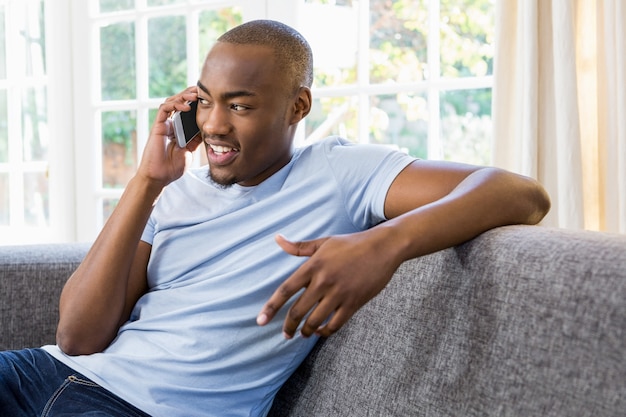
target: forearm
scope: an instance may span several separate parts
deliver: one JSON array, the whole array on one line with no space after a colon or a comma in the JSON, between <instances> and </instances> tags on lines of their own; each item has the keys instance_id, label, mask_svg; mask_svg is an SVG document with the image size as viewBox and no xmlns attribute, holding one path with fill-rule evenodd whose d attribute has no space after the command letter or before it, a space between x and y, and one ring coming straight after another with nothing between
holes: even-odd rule
<instances>
[{"instance_id":1,"label":"forearm","mask_svg":"<svg viewBox=\"0 0 626 417\"><path fill-rule=\"evenodd\" d=\"M162 190L135 176L129 183L117 206L83 261L65 285L60 298L60 317L57 333L57 343L65 352L73 354L100 351L114 338L119 326L124 319L127 292L131 267L140 238L155 200Z\"/></svg>"},{"instance_id":2,"label":"forearm","mask_svg":"<svg viewBox=\"0 0 626 417\"><path fill-rule=\"evenodd\" d=\"M304 290L296 299L286 316L283 328L286 336L291 339L304 319L300 332L306 337L315 333L327 337L335 332L363 305L383 289L402 262L462 243L494 227L510 224L533 224L539 222L549 208L549 200L543 188L534 180L497 169L476 167L467 165L424 161L416 161L406 167L395 179L387 193L385 203L385 214L389 220L367 230L345 235L339 235L301 242L291 242L281 237L276 241L290 255L311 257L298 270L279 286L259 313L257 321L261 326L268 323L280 308L299 291Z\"/></svg>"},{"instance_id":3,"label":"forearm","mask_svg":"<svg viewBox=\"0 0 626 417\"><path fill-rule=\"evenodd\" d=\"M447 195L435 201L400 215L380 225L391 233L394 250L400 262L409 259L420 256L462 243L494 227L512 224L536 224L543 218L549 209L549 198L541 186L534 180L497 169L486 168L475 171L466 178Z\"/></svg>"}]
</instances>

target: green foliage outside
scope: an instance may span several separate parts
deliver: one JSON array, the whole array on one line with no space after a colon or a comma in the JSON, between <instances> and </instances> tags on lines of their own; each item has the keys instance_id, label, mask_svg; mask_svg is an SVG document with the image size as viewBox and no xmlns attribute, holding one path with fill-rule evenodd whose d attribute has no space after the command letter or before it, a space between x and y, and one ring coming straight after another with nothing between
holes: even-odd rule
<instances>
[{"instance_id":1,"label":"green foliage outside","mask_svg":"<svg viewBox=\"0 0 626 417\"><path fill-rule=\"evenodd\" d=\"M331 113L337 122L328 129L328 134L342 134L356 141L363 133L374 143L394 144L419 157L427 157L429 115L428 94L424 89L370 97L369 132L358 132L356 97L327 97L315 100L315 107L306 121L307 134L326 124ZM370 0L370 64L367 71L370 84L403 83L417 83L430 79L427 44L429 33L427 0ZM493 70L493 0L440 0L440 75L442 79L491 75ZM488 163L491 131L491 89L444 91L440 92L441 135L444 157L476 163ZM149 95L153 98L170 96L187 86L186 32L186 16L174 15L149 20ZM120 23L102 28L102 93L105 100L136 99L135 48L135 26L131 23ZM241 11L235 8L203 11L199 16L200 39L199 62L203 61L206 53L217 37L227 29L241 23ZM129 141L136 121L125 112L115 112L103 118L104 142ZM347 68L334 68L331 72L317 69L314 85L318 87L350 85L357 83L357 69L355 65ZM118 10L135 6L133 0L101 0L101 10ZM320 3L335 7L357 7L357 3L350 0L307 0L307 3ZM172 4L177 0L150 0L149 6Z\"/></svg>"},{"instance_id":2,"label":"green foliage outside","mask_svg":"<svg viewBox=\"0 0 626 417\"><path fill-rule=\"evenodd\" d=\"M369 84L416 83L431 78L427 61L428 25L428 5L426 0L371 0L370 5L370 51ZM440 5L440 74L441 78L476 77L491 75L493 70L493 0L441 0ZM444 157L476 163L489 163L491 127L491 89L460 91L445 91L440 94L440 110L442 121L440 128ZM395 144L416 156L426 158L429 116L426 91L407 91L403 93L370 97L370 127L367 133L370 142ZM355 67L335 69L331 71L317 71L315 81L316 86L348 85L357 83L357 68ZM345 104L345 98L337 97L320 99L322 109L312 114L307 127L309 133L322 124L329 113ZM341 122L341 129L329 133L345 133L354 140L359 137L355 107L347 106ZM352 0L336 1L336 6L354 7ZM331 4L325 0L309 0L308 3Z\"/></svg>"}]
</instances>

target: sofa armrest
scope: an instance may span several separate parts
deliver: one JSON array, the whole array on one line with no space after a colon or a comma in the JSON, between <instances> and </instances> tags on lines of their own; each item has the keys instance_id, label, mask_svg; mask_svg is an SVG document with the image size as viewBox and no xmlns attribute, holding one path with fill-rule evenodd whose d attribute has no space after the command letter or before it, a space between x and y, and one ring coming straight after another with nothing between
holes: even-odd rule
<instances>
[{"instance_id":1,"label":"sofa armrest","mask_svg":"<svg viewBox=\"0 0 626 417\"><path fill-rule=\"evenodd\" d=\"M71 243L69 244L52 244L9 246L0 246L0 321L2 328L0 335L0 350L5 350L39 346L55 343L55 333L58 317L58 305L60 293L64 284L83 258L90 246L85 243Z\"/></svg>"},{"instance_id":2,"label":"sofa armrest","mask_svg":"<svg viewBox=\"0 0 626 417\"><path fill-rule=\"evenodd\" d=\"M492 230L462 245L405 262L385 289L365 306L336 334L320 342L278 393L269 416L274 417L303 416L475 416L482 415L515 416L623 416L626 403L626 236L595 232L576 231L530 226L512 226Z\"/></svg>"}]
</instances>

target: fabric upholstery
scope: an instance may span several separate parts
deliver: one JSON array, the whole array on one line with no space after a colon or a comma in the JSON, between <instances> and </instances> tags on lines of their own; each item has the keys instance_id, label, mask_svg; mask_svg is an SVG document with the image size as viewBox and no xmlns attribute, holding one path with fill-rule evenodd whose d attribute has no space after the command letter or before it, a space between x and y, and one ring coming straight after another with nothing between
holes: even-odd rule
<instances>
[{"instance_id":1,"label":"fabric upholstery","mask_svg":"<svg viewBox=\"0 0 626 417\"><path fill-rule=\"evenodd\" d=\"M626 408L626 236L622 235L530 226L514 226L494 229L462 245L403 263L386 289L361 309L337 334L321 342L279 392L269 417L424 416L621 416ZM0 247L1 349L39 346L53 342L61 287L87 251L87 244Z\"/></svg>"},{"instance_id":2,"label":"fabric upholstery","mask_svg":"<svg viewBox=\"0 0 626 417\"><path fill-rule=\"evenodd\" d=\"M611 416L624 415L626 405L626 237L534 227L509 227L489 232L466 244L404 263L386 289L356 314L342 330L318 346L278 395L271 416Z\"/></svg>"},{"instance_id":3,"label":"fabric upholstery","mask_svg":"<svg viewBox=\"0 0 626 417\"><path fill-rule=\"evenodd\" d=\"M6 350L27 347L37 347L44 344L54 343L56 325L58 318L58 300L62 286L81 261L88 248L87 244L76 243L70 244L29 245L17 246L0 246L0 321L2 328L0 335L0 350Z\"/></svg>"}]
</instances>

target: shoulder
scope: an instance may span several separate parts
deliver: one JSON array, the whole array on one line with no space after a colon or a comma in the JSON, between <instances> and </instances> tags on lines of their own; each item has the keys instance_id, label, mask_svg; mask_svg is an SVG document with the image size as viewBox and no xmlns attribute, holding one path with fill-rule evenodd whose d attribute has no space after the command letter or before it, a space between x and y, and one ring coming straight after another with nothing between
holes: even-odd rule
<instances>
[{"instance_id":1,"label":"shoulder","mask_svg":"<svg viewBox=\"0 0 626 417\"><path fill-rule=\"evenodd\" d=\"M406 166L410 162L416 159L392 145L355 143L344 138L337 136L331 136L311 144L299 149L302 156L309 154L318 164L320 159L326 160L329 165L336 166L341 170L346 168L351 165L357 165L365 167L369 169L380 164L385 165L389 164L393 165L398 164Z\"/></svg>"},{"instance_id":2,"label":"shoulder","mask_svg":"<svg viewBox=\"0 0 626 417\"><path fill-rule=\"evenodd\" d=\"M296 152L297 155L305 155L309 154L318 156L326 154L332 152L335 148L340 147L350 146L353 144L346 139L338 136L331 136L311 143L307 143L297 149Z\"/></svg>"},{"instance_id":3,"label":"shoulder","mask_svg":"<svg viewBox=\"0 0 626 417\"><path fill-rule=\"evenodd\" d=\"M401 153L397 147L377 144L366 144L353 142L340 136L330 136L311 144L306 145L298 150L303 154L309 153L316 156L323 156L330 157L339 156L343 158L362 158L368 156L374 156L378 155L382 156L395 153Z\"/></svg>"}]
</instances>

